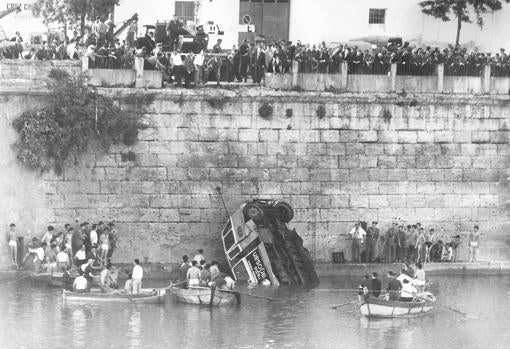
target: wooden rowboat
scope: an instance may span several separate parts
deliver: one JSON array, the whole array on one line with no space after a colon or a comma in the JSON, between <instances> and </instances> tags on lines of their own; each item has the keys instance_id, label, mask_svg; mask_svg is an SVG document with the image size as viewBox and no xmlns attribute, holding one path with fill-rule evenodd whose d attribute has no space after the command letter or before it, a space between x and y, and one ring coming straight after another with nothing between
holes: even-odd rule
<instances>
[{"instance_id":1,"label":"wooden rowboat","mask_svg":"<svg viewBox=\"0 0 510 349\"><path fill-rule=\"evenodd\" d=\"M205 287L193 287L191 286L186 289L175 286L173 286L168 290L173 296L176 301L181 303L203 305L214 306L218 306L229 305L233 304L236 299L236 295L234 293L225 291L220 289L215 289L214 292L211 288Z\"/></svg>"},{"instance_id":2,"label":"wooden rowboat","mask_svg":"<svg viewBox=\"0 0 510 349\"><path fill-rule=\"evenodd\" d=\"M164 292L155 289L153 290L142 290L142 293L136 295L117 293L106 293L97 291L85 292L81 293L63 290L63 301L70 303L125 303L148 304L164 303Z\"/></svg>"},{"instance_id":3,"label":"wooden rowboat","mask_svg":"<svg viewBox=\"0 0 510 349\"><path fill-rule=\"evenodd\" d=\"M422 315L430 312L433 310L436 299L430 292L422 294L412 302L392 301L388 301L381 297L377 298L373 297L366 298L360 302L359 307L360 313L364 316L372 318L389 318L406 317Z\"/></svg>"}]
</instances>

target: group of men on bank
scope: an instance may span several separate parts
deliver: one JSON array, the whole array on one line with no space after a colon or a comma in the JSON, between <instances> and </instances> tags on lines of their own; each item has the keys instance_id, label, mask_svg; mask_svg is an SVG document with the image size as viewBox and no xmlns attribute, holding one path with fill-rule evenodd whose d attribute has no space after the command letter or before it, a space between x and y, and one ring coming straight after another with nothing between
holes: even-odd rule
<instances>
[{"instance_id":1,"label":"group of men on bank","mask_svg":"<svg viewBox=\"0 0 510 349\"><path fill-rule=\"evenodd\" d=\"M351 262L383 262L392 263L397 261L402 262L426 263L431 262L457 262L459 257L459 249L461 241L460 235L452 236L446 244L441 238L449 239L445 236L438 236L433 227L427 230L419 223L408 225L394 221L385 234L381 234L377 222L373 221L371 227L366 227L366 223L357 221L349 233L352 240L351 245ZM468 241L469 255L468 260L473 262L478 260L478 253L481 235L478 225L475 225L469 235Z\"/></svg>"}]
</instances>

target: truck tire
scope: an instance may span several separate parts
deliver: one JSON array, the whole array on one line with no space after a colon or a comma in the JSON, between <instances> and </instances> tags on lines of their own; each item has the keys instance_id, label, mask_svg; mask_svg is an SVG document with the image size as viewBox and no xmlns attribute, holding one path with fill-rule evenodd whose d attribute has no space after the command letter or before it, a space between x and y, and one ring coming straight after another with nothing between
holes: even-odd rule
<instances>
[{"instance_id":1,"label":"truck tire","mask_svg":"<svg viewBox=\"0 0 510 349\"><path fill-rule=\"evenodd\" d=\"M243 212L246 220L252 220L257 224L261 222L264 216L264 211L262 207L258 204L255 202L250 202L252 203L247 203L243 209Z\"/></svg>"},{"instance_id":2,"label":"truck tire","mask_svg":"<svg viewBox=\"0 0 510 349\"><path fill-rule=\"evenodd\" d=\"M288 223L292 220L294 216L294 212L292 207L288 203L284 202L279 202L273 207L279 212L282 219L284 223Z\"/></svg>"}]
</instances>

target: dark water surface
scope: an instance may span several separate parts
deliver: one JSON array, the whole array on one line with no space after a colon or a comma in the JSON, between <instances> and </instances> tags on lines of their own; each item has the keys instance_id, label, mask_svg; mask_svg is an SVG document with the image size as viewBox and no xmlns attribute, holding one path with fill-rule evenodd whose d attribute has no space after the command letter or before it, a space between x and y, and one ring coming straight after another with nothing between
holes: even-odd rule
<instances>
[{"instance_id":1,"label":"dark water surface","mask_svg":"<svg viewBox=\"0 0 510 349\"><path fill-rule=\"evenodd\" d=\"M354 293L333 291L337 288L350 288L357 285L358 280L344 277L323 279L319 288L309 291L284 289L276 290L266 289L257 292L284 300L277 303L259 299L243 297L243 305L211 309L199 306L176 304L170 301L163 305L106 304L96 305L64 305L60 290L36 287L24 281L8 285L6 281L0 281L0 348L374 348L510 348L510 277L453 277L432 277L432 290L438 297L439 303L461 310L469 314L469 319L439 306L432 314L422 317L407 319L371 320L360 317L353 306L332 310L332 305L357 299ZM159 286L153 283L144 286Z\"/></svg>"}]
</instances>

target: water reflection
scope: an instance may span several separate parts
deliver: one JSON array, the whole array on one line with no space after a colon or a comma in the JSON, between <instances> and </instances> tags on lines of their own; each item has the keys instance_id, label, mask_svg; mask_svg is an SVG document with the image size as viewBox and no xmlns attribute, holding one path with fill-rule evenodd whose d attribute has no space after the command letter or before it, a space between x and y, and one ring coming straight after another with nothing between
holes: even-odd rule
<instances>
[{"instance_id":1,"label":"water reflection","mask_svg":"<svg viewBox=\"0 0 510 349\"><path fill-rule=\"evenodd\" d=\"M319 289L309 291L288 289L266 290L267 296L283 299L278 303L243 296L243 305L220 308L199 307L169 302L162 306L155 305L111 304L81 305L63 303L60 291L52 289L31 288L29 284L10 286L0 284L0 344L1 348L47 347L58 348L228 348L431 348L439 347L456 348L508 348L510 341L508 314L510 310L509 294L510 282L509 278L485 277L460 278L438 277L434 279L434 292L438 294L439 303L460 309L477 317L474 321L439 306L431 315L407 319L393 319L371 320L359 317L353 305L332 311L331 305L351 301L355 295L331 290L335 288L350 288L358 279L338 278L324 280Z\"/></svg>"},{"instance_id":2,"label":"water reflection","mask_svg":"<svg viewBox=\"0 0 510 349\"><path fill-rule=\"evenodd\" d=\"M129 339L130 348L139 348L142 346L141 333L141 314L138 309L134 309L131 314L129 318L127 335Z\"/></svg>"}]
</instances>

